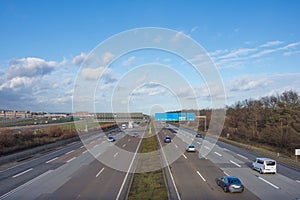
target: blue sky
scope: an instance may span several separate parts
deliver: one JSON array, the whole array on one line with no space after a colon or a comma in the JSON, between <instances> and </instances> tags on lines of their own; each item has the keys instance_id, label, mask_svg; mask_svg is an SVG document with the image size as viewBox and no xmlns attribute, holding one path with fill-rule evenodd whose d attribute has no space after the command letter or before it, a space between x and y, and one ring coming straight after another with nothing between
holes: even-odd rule
<instances>
[{"instance_id":1,"label":"blue sky","mask_svg":"<svg viewBox=\"0 0 300 200\"><path fill-rule=\"evenodd\" d=\"M237 101L252 98L256 99L268 95L274 95L290 89L300 93L300 26L299 22L300 14L300 1L289 1L181 1L53 1L25 1L1 0L0 5L0 109L9 109L56 112L71 112L74 86L83 59L99 44L114 35L127 30L145 27L159 27L175 30L190 37L202 46L214 62L219 71L223 81L227 98L225 103L230 105ZM116 60L106 75L111 78L99 84L97 96L104 97L105 90L113 90L122 76L138 66L155 62L165 65L175 70L183 61L174 56L157 52L141 51L126 55ZM142 100L136 104L132 101L128 102L129 110L134 111L130 106L138 108L136 111L151 113L151 108L177 109L176 98L164 103L159 99L166 89L151 80L147 83L134 89L137 94L147 94L148 102ZM178 72L184 73L194 90L199 108L211 107L209 91L205 87L205 80L197 80L202 78L191 75L192 69ZM98 111L110 111L110 104L99 103ZM178 88L178 92L187 96L191 90L183 87ZM182 108L193 108L192 104ZM107 102L111 101L111 93L108 98Z\"/></svg>"}]
</instances>

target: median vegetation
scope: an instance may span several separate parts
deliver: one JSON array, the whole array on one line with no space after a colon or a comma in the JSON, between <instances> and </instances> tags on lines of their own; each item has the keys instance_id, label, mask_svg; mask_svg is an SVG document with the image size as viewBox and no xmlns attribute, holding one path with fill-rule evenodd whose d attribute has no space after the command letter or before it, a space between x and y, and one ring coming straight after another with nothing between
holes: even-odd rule
<instances>
[{"instance_id":1,"label":"median vegetation","mask_svg":"<svg viewBox=\"0 0 300 200\"><path fill-rule=\"evenodd\" d=\"M165 185L164 179L164 175L160 166L159 170L142 173L135 173L129 194L128 199L130 200L151 199L156 200L161 200L168 199L167 189ZM158 146L156 134L151 132L151 130L154 130L151 122L145 134L149 134L149 137L144 138L141 145L141 154L153 153L153 156L146 156L146 160L142 158L139 159L137 168L142 169L147 169L147 165L150 163L157 162L160 164L160 159L158 151Z\"/></svg>"}]
</instances>

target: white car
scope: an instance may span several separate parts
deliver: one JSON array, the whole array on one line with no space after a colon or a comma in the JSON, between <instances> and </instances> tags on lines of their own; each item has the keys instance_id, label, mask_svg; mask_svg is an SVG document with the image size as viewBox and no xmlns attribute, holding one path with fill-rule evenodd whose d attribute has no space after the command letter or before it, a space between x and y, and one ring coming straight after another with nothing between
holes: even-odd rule
<instances>
[{"instance_id":1,"label":"white car","mask_svg":"<svg viewBox=\"0 0 300 200\"><path fill-rule=\"evenodd\" d=\"M194 145L190 145L186 147L186 151L189 152L195 152L196 150L195 146Z\"/></svg>"},{"instance_id":2,"label":"white car","mask_svg":"<svg viewBox=\"0 0 300 200\"><path fill-rule=\"evenodd\" d=\"M252 164L252 168L255 170L259 171L261 174L266 173L271 173L275 174L276 172L276 161L272 159L268 158L256 158L256 159Z\"/></svg>"}]
</instances>

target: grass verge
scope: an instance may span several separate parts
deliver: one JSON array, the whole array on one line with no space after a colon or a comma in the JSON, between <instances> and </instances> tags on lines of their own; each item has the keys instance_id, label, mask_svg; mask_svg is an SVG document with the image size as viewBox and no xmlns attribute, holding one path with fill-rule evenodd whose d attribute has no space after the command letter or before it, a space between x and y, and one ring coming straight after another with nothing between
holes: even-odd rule
<instances>
[{"instance_id":1,"label":"grass verge","mask_svg":"<svg viewBox=\"0 0 300 200\"><path fill-rule=\"evenodd\" d=\"M161 200L168 199L167 189L165 185L163 173L161 167L159 170L142 173L136 173L134 176L130 191L128 196L128 200L137 200L144 199ZM141 146L141 153L151 153L157 151L158 145L155 133L152 133L151 130L154 130L151 122L145 134L149 134L149 137L143 139ZM138 166L143 164L148 162L144 160L139 160ZM159 154L154 157L159 158ZM153 158L148 159L154 159ZM144 166L139 166L142 167Z\"/></svg>"}]
</instances>

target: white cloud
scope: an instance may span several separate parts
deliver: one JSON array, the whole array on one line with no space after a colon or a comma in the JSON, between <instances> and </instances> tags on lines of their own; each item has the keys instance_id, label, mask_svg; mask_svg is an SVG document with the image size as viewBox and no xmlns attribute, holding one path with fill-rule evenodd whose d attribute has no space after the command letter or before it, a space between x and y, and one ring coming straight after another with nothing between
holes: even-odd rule
<instances>
[{"instance_id":1,"label":"white cloud","mask_svg":"<svg viewBox=\"0 0 300 200\"><path fill-rule=\"evenodd\" d=\"M81 74L82 78L83 78L87 80L97 80L101 75L103 76L107 76L110 70L103 67L100 67L96 68L83 68Z\"/></svg>"},{"instance_id":2,"label":"white cloud","mask_svg":"<svg viewBox=\"0 0 300 200\"><path fill-rule=\"evenodd\" d=\"M72 61L72 63L76 65L80 65L87 57L87 54L82 52L81 54L74 57Z\"/></svg>"},{"instance_id":3,"label":"white cloud","mask_svg":"<svg viewBox=\"0 0 300 200\"><path fill-rule=\"evenodd\" d=\"M247 55L252 52L257 51L257 49L255 48L243 48L235 50L234 50L227 54L219 57L219 59L237 58L238 57Z\"/></svg>"},{"instance_id":4,"label":"white cloud","mask_svg":"<svg viewBox=\"0 0 300 200\"><path fill-rule=\"evenodd\" d=\"M174 43L178 42L182 37L183 39L184 34L181 30L180 32L178 32L171 38L171 42Z\"/></svg>"},{"instance_id":5,"label":"white cloud","mask_svg":"<svg viewBox=\"0 0 300 200\"><path fill-rule=\"evenodd\" d=\"M130 66L135 62L136 58L135 56L132 56L130 57L121 64L124 66Z\"/></svg>"},{"instance_id":6,"label":"white cloud","mask_svg":"<svg viewBox=\"0 0 300 200\"><path fill-rule=\"evenodd\" d=\"M28 57L29 58L24 58L10 61L9 66L7 72L7 76L8 78L19 77L26 77L43 76L52 72L55 68L55 67L59 66L59 63L52 61L46 61L40 58Z\"/></svg>"},{"instance_id":7,"label":"white cloud","mask_svg":"<svg viewBox=\"0 0 300 200\"><path fill-rule=\"evenodd\" d=\"M277 41L273 41L267 42L264 44L259 47L268 47L275 46L279 45L283 43L283 41L275 40Z\"/></svg>"},{"instance_id":8,"label":"white cloud","mask_svg":"<svg viewBox=\"0 0 300 200\"><path fill-rule=\"evenodd\" d=\"M111 53L111 52L107 52L103 54L105 55L102 56L102 60L104 64L105 65L109 64L113 59L115 57L114 54Z\"/></svg>"},{"instance_id":9,"label":"white cloud","mask_svg":"<svg viewBox=\"0 0 300 200\"><path fill-rule=\"evenodd\" d=\"M240 77L242 78L238 78L232 81L231 84L230 91L247 91L268 86L270 83L269 81L264 78L262 79L257 79L253 77L254 78L246 77Z\"/></svg>"},{"instance_id":10,"label":"white cloud","mask_svg":"<svg viewBox=\"0 0 300 200\"><path fill-rule=\"evenodd\" d=\"M34 78L26 77L15 77L1 85L0 86L0 90L3 90L4 88L11 89L15 89L23 86L24 87L28 87L32 86L33 82L37 79Z\"/></svg>"}]
</instances>

